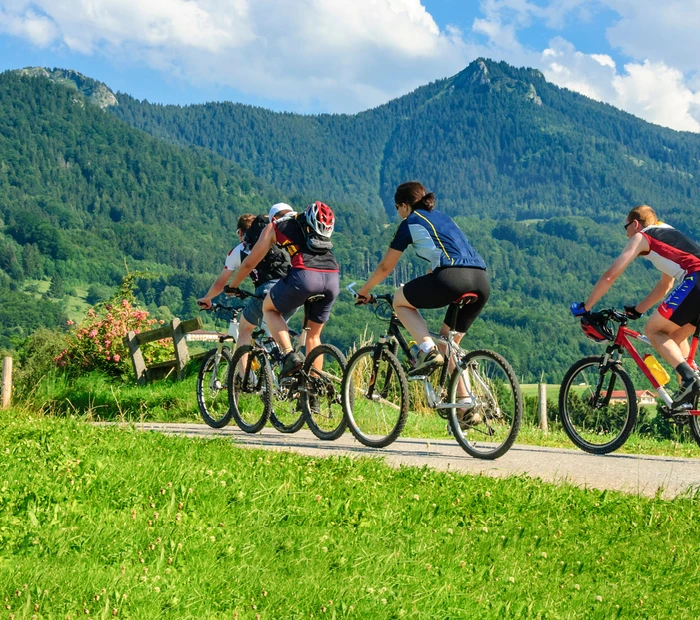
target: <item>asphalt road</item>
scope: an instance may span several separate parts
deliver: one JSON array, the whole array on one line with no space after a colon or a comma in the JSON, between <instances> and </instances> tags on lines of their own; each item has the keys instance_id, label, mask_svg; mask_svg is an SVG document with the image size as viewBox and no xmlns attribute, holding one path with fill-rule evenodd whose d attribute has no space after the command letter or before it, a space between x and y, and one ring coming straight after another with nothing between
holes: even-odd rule
<instances>
[{"instance_id":1,"label":"asphalt road","mask_svg":"<svg viewBox=\"0 0 700 620\"><path fill-rule=\"evenodd\" d=\"M287 450L318 457L341 455L360 457L382 457L391 466L422 466L471 474L504 477L523 474L549 482L567 481L580 487L614 490L653 497L658 492L667 499L688 493L700 494L700 459L621 454L595 456L576 450L549 448L515 444L507 454L494 462L470 458L455 442L448 439L432 440L412 438L400 438L390 446L381 450L367 448L355 440L349 432L334 442L322 442L305 429L293 435L282 435L270 427L255 435L246 434L234 426L218 430L199 424L178 424L145 423L135 425L138 429L196 437L229 437L241 446L274 450Z\"/></svg>"}]
</instances>

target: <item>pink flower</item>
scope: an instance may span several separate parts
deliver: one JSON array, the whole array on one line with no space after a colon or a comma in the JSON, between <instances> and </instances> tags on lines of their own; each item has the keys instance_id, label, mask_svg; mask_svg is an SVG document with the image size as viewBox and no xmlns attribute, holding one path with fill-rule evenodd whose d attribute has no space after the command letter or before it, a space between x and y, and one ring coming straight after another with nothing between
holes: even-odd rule
<instances>
[{"instance_id":1,"label":"pink flower","mask_svg":"<svg viewBox=\"0 0 700 620\"><path fill-rule=\"evenodd\" d=\"M122 302L122 307L127 307L129 302L125 299L123 299Z\"/></svg>"},{"instance_id":2,"label":"pink flower","mask_svg":"<svg viewBox=\"0 0 700 620\"><path fill-rule=\"evenodd\" d=\"M115 354L113 357L113 361L118 362L119 362L121 358L119 354Z\"/></svg>"},{"instance_id":3,"label":"pink flower","mask_svg":"<svg viewBox=\"0 0 700 620\"><path fill-rule=\"evenodd\" d=\"M73 321L69 319L69 320L66 321L67 325L72 326L70 325L74 325L74 321Z\"/></svg>"},{"instance_id":4,"label":"pink flower","mask_svg":"<svg viewBox=\"0 0 700 620\"><path fill-rule=\"evenodd\" d=\"M106 361L111 361L111 358L108 354L106 357Z\"/></svg>"},{"instance_id":5,"label":"pink flower","mask_svg":"<svg viewBox=\"0 0 700 620\"><path fill-rule=\"evenodd\" d=\"M90 338L94 338L96 337L98 332L97 331L96 329L92 329L94 330L90 331L89 336Z\"/></svg>"}]
</instances>

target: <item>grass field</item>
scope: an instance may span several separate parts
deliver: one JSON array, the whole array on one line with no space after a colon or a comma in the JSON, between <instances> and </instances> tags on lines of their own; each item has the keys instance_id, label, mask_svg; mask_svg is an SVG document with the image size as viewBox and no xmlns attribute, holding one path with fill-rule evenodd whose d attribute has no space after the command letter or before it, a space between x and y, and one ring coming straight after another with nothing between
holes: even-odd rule
<instances>
[{"instance_id":1,"label":"grass field","mask_svg":"<svg viewBox=\"0 0 700 620\"><path fill-rule=\"evenodd\" d=\"M700 573L699 495L668 501L549 485L521 477L502 479L462 476L416 468L390 469L377 460L323 459L242 449L224 440L193 440L114 428L96 428L74 418L43 418L12 410L0 414L0 589L3 618L425 618L698 618L700 602L695 586Z\"/></svg>"}]
</instances>

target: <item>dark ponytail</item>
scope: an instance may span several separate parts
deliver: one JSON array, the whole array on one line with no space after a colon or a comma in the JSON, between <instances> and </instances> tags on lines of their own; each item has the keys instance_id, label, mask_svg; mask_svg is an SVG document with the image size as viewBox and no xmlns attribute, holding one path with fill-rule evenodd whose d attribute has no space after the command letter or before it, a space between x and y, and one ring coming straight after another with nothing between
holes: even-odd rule
<instances>
[{"instance_id":1,"label":"dark ponytail","mask_svg":"<svg viewBox=\"0 0 700 620\"><path fill-rule=\"evenodd\" d=\"M420 182L411 181L400 185L396 190L394 198L396 204L407 204L412 210L420 209L428 211L432 211L435 206L435 197L433 193L427 193L425 188Z\"/></svg>"}]
</instances>

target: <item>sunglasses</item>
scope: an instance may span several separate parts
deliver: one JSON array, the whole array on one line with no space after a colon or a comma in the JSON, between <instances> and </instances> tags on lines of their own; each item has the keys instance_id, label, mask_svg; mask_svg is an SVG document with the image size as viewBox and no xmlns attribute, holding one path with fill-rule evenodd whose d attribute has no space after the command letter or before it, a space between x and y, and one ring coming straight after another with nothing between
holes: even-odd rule
<instances>
[{"instance_id":1,"label":"sunglasses","mask_svg":"<svg viewBox=\"0 0 700 620\"><path fill-rule=\"evenodd\" d=\"M624 225L624 229L627 230L628 227L633 224L636 220L633 220Z\"/></svg>"}]
</instances>

